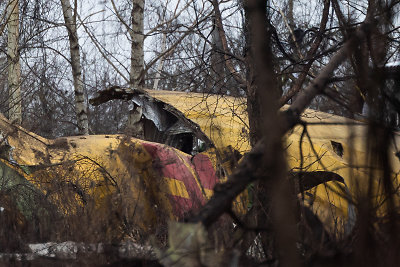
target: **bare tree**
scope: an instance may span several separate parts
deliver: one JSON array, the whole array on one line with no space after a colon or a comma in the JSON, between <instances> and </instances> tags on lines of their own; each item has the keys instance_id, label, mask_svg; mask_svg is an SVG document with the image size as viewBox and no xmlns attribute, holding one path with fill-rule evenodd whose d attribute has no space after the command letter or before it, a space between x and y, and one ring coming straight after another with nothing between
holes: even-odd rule
<instances>
[{"instance_id":1,"label":"bare tree","mask_svg":"<svg viewBox=\"0 0 400 267\"><path fill-rule=\"evenodd\" d=\"M8 12L8 23L7 21L8 29L8 44L7 48L8 64L8 80L9 102L9 119L21 125L22 120L21 87L21 68L20 63L19 40L19 0L10 0L7 8Z\"/></svg>"},{"instance_id":2,"label":"bare tree","mask_svg":"<svg viewBox=\"0 0 400 267\"><path fill-rule=\"evenodd\" d=\"M144 10L145 0L132 0L131 21L131 28L129 29L129 33L131 40L131 56L130 60L131 64L130 69L130 76L129 83L131 90L142 91L144 83L144 14ZM134 106L129 113L128 120L126 127L127 131L131 134L139 138L143 138L143 126L140 122L142 114L142 109L138 106Z\"/></svg>"},{"instance_id":3,"label":"bare tree","mask_svg":"<svg viewBox=\"0 0 400 267\"><path fill-rule=\"evenodd\" d=\"M75 96L75 105L77 121L78 128L79 134L85 135L89 134L89 130L87 112L87 105L85 101L85 97L84 86L82 78L82 72L80 52L76 21L77 19L77 1L75 1L75 8L74 12L69 0L60 0L61 2L65 24L65 26L68 32L71 61L72 73L74 82Z\"/></svg>"},{"instance_id":4,"label":"bare tree","mask_svg":"<svg viewBox=\"0 0 400 267\"><path fill-rule=\"evenodd\" d=\"M144 53L143 49L144 43L144 10L145 0L134 0L132 2L131 19L132 27L129 32L131 39L131 56L130 79L130 84L133 90L142 90L143 86L144 64Z\"/></svg>"},{"instance_id":5,"label":"bare tree","mask_svg":"<svg viewBox=\"0 0 400 267\"><path fill-rule=\"evenodd\" d=\"M166 23L164 32L162 34L161 48L161 52L162 56L161 56L157 67L156 74L154 81L153 88L154 90L158 90L158 85L161 77L161 73L163 69L166 55L165 52L167 48L166 46L167 44L167 30L171 24L171 20L165 22L166 18L167 6L169 2L167 0L167 2L163 11L161 15L161 20ZM176 4L176 6L173 13L173 17L177 16L178 9L180 2L180 0L178 0Z\"/></svg>"}]
</instances>

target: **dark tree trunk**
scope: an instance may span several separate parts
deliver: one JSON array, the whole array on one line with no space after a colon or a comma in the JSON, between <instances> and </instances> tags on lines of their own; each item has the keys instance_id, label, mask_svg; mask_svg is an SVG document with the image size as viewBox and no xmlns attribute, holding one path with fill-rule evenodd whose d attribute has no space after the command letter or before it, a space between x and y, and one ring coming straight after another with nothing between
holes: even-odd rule
<instances>
[{"instance_id":1,"label":"dark tree trunk","mask_svg":"<svg viewBox=\"0 0 400 267\"><path fill-rule=\"evenodd\" d=\"M269 27L268 18L269 20L268 9L268 1L256 1L258 5L258 9L263 10L263 14L265 20L262 26L264 35L261 41L263 46L262 51L263 55L257 54L254 53L255 49L251 47L254 42L252 34L251 34L253 30L251 26L250 19L251 13L254 12L253 8L249 8L249 0L243 0L243 4L245 12L245 27L244 31L245 37L245 55L247 67L246 77L247 83L247 107L250 131L250 142L253 147L263 136L263 128L265 128L264 113L263 108L269 108L264 106L264 98L263 94L273 102L277 102L277 100L280 96L280 90L276 78L273 54L272 53L270 43L272 36L272 32ZM260 57L267 62L268 67L262 73L256 69L256 60ZM256 80L260 78L268 82L268 86L264 86L263 88L258 88L259 81ZM263 92L260 90L266 90L269 92Z\"/></svg>"}]
</instances>

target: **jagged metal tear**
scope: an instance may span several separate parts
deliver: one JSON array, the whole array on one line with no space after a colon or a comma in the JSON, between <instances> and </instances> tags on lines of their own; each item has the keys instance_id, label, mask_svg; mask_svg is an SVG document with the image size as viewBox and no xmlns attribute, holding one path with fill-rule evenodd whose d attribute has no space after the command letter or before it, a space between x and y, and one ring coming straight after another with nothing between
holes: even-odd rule
<instances>
[{"instance_id":1,"label":"jagged metal tear","mask_svg":"<svg viewBox=\"0 0 400 267\"><path fill-rule=\"evenodd\" d=\"M159 131L164 132L168 132L169 134L190 133L193 131L188 127L178 118L177 119L178 121L172 124L168 119L168 115L169 111L165 110L159 102L152 101L152 99L143 95L133 96L132 101L138 106L142 107L142 111L143 115L146 119L151 120Z\"/></svg>"},{"instance_id":2,"label":"jagged metal tear","mask_svg":"<svg viewBox=\"0 0 400 267\"><path fill-rule=\"evenodd\" d=\"M155 101L149 101L145 96L141 95L137 96L133 96L132 100L135 104L142 107L142 111L145 118L152 121L155 125L159 131L163 131L167 130L170 126L166 112L159 104L154 102Z\"/></svg>"}]
</instances>

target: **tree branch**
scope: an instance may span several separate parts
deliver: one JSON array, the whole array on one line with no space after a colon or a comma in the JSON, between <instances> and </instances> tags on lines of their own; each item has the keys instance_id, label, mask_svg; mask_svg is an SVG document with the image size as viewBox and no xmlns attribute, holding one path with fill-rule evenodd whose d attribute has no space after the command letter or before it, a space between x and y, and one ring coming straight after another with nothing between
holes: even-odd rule
<instances>
[{"instance_id":1,"label":"tree branch","mask_svg":"<svg viewBox=\"0 0 400 267\"><path fill-rule=\"evenodd\" d=\"M265 139L261 139L255 146L245 157L233 173L225 183L216 185L214 189L214 194L197 215L189 219L189 222L197 223L201 222L207 227L217 220L219 216L231 209L232 201L251 183L262 177L265 179L272 179L268 175L269 171L274 166L265 166L266 162L271 162L268 157L274 157L268 153L264 153L270 149L266 145ZM369 29L369 24L363 23L355 32L355 33L333 57L327 65L314 80L299 96L288 110L280 113L279 115L284 123L281 128L281 136L294 127L300 120L300 115L311 102L317 94L321 92L333 72L347 57L353 50L355 45L359 43L359 41L365 37L365 32Z\"/></svg>"},{"instance_id":2,"label":"tree branch","mask_svg":"<svg viewBox=\"0 0 400 267\"><path fill-rule=\"evenodd\" d=\"M324 6L323 13L320 25L319 34L315 40L312 46L307 54L308 62L303 68L299 77L295 83L289 91L281 98L279 102L280 106L282 106L287 103L287 101L291 99L295 94L299 92L315 59L313 56L315 55L321 43L323 38L323 34L322 34L325 30L328 18L329 12L330 2L329 0L325 0L325 4Z\"/></svg>"},{"instance_id":3,"label":"tree branch","mask_svg":"<svg viewBox=\"0 0 400 267\"><path fill-rule=\"evenodd\" d=\"M225 64L227 68L236 81L237 82L242 85L246 85L246 80L236 71L234 67L231 59L229 55L230 53L226 36L223 26L222 21L221 13L219 8L219 4L217 0L212 0L212 4L214 9L215 19L216 26L219 33L220 39L221 39L222 47L224 51L223 56L224 54Z\"/></svg>"}]
</instances>

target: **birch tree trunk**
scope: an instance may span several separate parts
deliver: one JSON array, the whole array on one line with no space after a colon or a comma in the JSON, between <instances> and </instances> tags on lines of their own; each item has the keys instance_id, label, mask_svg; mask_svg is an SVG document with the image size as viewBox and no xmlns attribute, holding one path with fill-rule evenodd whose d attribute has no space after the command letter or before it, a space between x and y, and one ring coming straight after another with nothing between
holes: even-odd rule
<instances>
[{"instance_id":1,"label":"birch tree trunk","mask_svg":"<svg viewBox=\"0 0 400 267\"><path fill-rule=\"evenodd\" d=\"M132 0L132 5L131 18L132 26L129 32L131 39L131 56L130 81L130 86L131 90L137 90L142 91L144 79L143 80L144 72L144 52L143 48L144 44L144 10L145 0ZM127 134L131 135L138 138L144 138L143 125L141 121L142 111L140 107L135 105L128 115L128 121L126 127Z\"/></svg>"},{"instance_id":2,"label":"birch tree trunk","mask_svg":"<svg viewBox=\"0 0 400 267\"><path fill-rule=\"evenodd\" d=\"M18 43L19 37L19 0L9 0L8 11L9 16L8 25L8 46L7 50L8 56L8 80L9 102L9 117L10 121L21 124L22 120L22 112L20 82L21 70L20 66L19 47Z\"/></svg>"},{"instance_id":3,"label":"birch tree trunk","mask_svg":"<svg viewBox=\"0 0 400 267\"><path fill-rule=\"evenodd\" d=\"M160 59L159 65L158 65L156 74L153 87L153 90L158 90L158 85L161 77L161 73L163 68L164 62L164 57L163 55ZM165 52L166 48L166 33L163 33L162 40L161 49L162 53Z\"/></svg>"},{"instance_id":4,"label":"birch tree trunk","mask_svg":"<svg viewBox=\"0 0 400 267\"><path fill-rule=\"evenodd\" d=\"M140 91L143 87L144 58L143 44L144 46L144 10L145 0L132 0L132 10L131 15L132 27L130 32L131 42L131 58L130 81L130 85L133 90L139 89Z\"/></svg>"},{"instance_id":5,"label":"birch tree trunk","mask_svg":"<svg viewBox=\"0 0 400 267\"><path fill-rule=\"evenodd\" d=\"M72 16L72 8L69 0L60 0L62 7L65 23L68 33L71 58L71 64L74 84L75 94L75 107L79 134L85 135L89 134L88 120L87 113L87 105L85 101L84 92L84 86L82 78L82 70L80 60L80 53L79 46L76 23L76 15Z\"/></svg>"}]
</instances>

